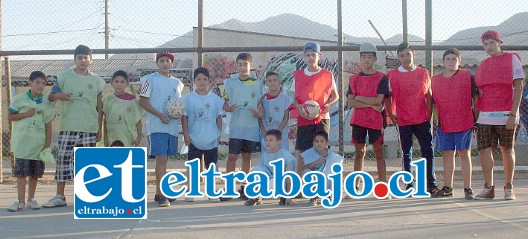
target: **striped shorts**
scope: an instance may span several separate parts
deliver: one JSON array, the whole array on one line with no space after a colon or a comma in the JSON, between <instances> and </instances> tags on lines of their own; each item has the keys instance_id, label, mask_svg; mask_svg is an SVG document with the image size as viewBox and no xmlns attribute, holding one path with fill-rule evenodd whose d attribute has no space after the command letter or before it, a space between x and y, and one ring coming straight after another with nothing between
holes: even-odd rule
<instances>
[{"instance_id":1,"label":"striped shorts","mask_svg":"<svg viewBox=\"0 0 528 239\"><path fill-rule=\"evenodd\" d=\"M515 129L510 130L506 129L506 125L488 125L478 124L477 141L477 148L479 151L484 149L497 147L497 141L500 146L510 149L514 147L515 141Z\"/></svg>"},{"instance_id":2,"label":"striped shorts","mask_svg":"<svg viewBox=\"0 0 528 239\"><path fill-rule=\"evenodd\" d=\"M73 158L74 147L95 147L96 145L97 133L93 133L70 131L61 131L58 138L59 144L58 156L56 168L55 178L57 182L64 182L73 180L74 176L74 156Z\"/></svg>"}]
</instances>

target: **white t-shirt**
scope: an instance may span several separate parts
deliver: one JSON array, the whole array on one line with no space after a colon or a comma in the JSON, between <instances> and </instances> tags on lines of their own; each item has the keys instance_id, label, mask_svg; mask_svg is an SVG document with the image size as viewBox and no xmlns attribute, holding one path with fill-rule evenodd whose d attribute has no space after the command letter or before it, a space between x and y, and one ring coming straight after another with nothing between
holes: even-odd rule
<instances>
[{"instance_id":1,"label":"white t-shirt","mask_svg":"<svg viewBox=\"0 0 528 239\"><path fill-rule=\"evenodd\" d=\"M304 74L308 76L311 76L316 74L320 72L322 69L320 66L316 72L307 71L309 70L306 67L304 70ZM332 90L336 90L337 92L337 87L334 76L332 73ZM330 111L323 116L323 119L330 119Z\"/></svg>"},{"instance_id":2,"label":"white t-shirt","mask_svg":"<svg viewBox=\"0 0 528 239\"><path fill-rule=\"evenodd\" d=\"M478 118L477 123L481 124L492 125L506 125L507 121L509 117L510 111L496 111L492 112L480 112ZM520 79L525 79L525 75L520 61L516 55L512 55L513 79L511 80ZM516 118L515 122L518 124L520 119L518 111L516 114Z\"/></svg>"}]
</instances>

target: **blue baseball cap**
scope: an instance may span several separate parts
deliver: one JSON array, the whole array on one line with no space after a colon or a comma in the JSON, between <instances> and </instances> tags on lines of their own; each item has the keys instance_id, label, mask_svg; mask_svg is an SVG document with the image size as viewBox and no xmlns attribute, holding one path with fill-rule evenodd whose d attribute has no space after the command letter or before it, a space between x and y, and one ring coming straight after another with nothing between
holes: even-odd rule
<instances>
[{"instance_id":1,"label":"blue baseball cap","mask_svg":"<svg viewBox=\"0 0 528 239\"><path fill-rule=\"evenodd\" d=\"M317 43L313 42L309 42L304 45L304 50L305 54L308 50L312 50L314 52L320 53L320 45Z\"/></svg>"}]
</instances>

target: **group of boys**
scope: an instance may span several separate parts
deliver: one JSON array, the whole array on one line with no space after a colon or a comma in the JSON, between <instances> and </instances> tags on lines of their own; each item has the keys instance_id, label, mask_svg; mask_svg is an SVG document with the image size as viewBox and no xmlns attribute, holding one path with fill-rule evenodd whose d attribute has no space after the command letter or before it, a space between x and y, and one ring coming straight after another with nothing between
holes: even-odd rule
<instances>
[{"instance_id":1,"label":"group of boys","mask_svg":"<svg viewBox=\"0 0 528 239\"><path fill-rule=\"evenodd\" d=\"M466 199L494 199L492 150L500 143L506 180L504 188L506 200L516 199L512 186L515 165L514 142L515 127L519 122L519 106L525 77L518 55L500 51L502 41L496 31L485 31L480 38L489 57L482 62L473 78L469 71L460 70L461 57L458 49L448 49L443 56L445 71L430 78L429 72L414 63L415 52L408 43L400 44L397 51L401 66L385 75L374 68L377 57L375 44L365 43L360 45L360 73L350 76L347 97L349 107L354 108L350 123L352 127L352 142L356 148L354 170L362 171L367 137L373 146L380 181L387 181L385 162L383 158L383 134L388 118L398 128L404 171L411 171L413 136L417 138L422 156L427 161L427 188L433 197L452 196L455 151L459 151ZM210 92L211 81L207 68L199 67L194 72L194 91L182 97L183 83L169 74L174 60L174 54L166 52L156 54L157 72L142 77L139 105L147 112L144 126L149 142L149 154L156 159L156 191L154 199L160 207L169 206L171 200L162 195L158 184L166 171L168 157L178 153L178 120L167 115L165 108L168 101L183 98L186 108L181 120L185 144L189 146L188 159L203 158L207 167L217 162L219 137L222 129L222 110L231 113L229 129L229 151L226 172L235 171L238 155L242 154L242 171L249 173L251 166L251 154L261 151L261 161L253 170L267 171L269 161L283 157L289 169L300 174L310 170L325 172L333 163L342 163L342 156L332 156L328 144L330 109L340 99L332 72L320 67L321 48L318 43L311 42L304 45L304 58L308 67L294 72L295 92L293 100L282 92L278 73L268 72L265 83L269 91L264 95L263 82L251 77L252 59L250 53L240 53L236 59L237 76L225 80L223 99ZM18 187L24 188L10 210L17 211L25 207L25 177L30 177L28 207L39 209L34 197L37 178L42 177L44 165L39 159L40 152L51 145L51 121L54 115L50 102L61 100L61 119L56 170L57 192L43 207L58 207L67 205L64 191L66 182L74 178L73 147L93 147L101 139L103 122L102 93L105 81L88 70L93 58L90 48L80 45L74 51L75 68L60 72L48 98L42 95L46 80L45 74L36 72L30 76L30 92L16 96L9 108L9 120L14 122L12 146L16 159L15 176L19 178ZM485 182L483 191L474 197L471 187L471 163L470 150L473 131L477 131L477 141ZM439 123L437 148L444 154L444 188L438 188L434 171L432 123L433 108ZM286 130L292 109L297 113L296 158L289 151ZM314 118L308 116L302 105L309 100L318 102L321 114ZM261 204L261 199L246 199L246 205ZM26 148L28 138L35 138L34 145ZM281 199L281 204L290 204L291 200ZM225 201L231 198L221 198L212 202ZM310 204L317 205L317 199L311 199ZM415 186L410 182L407 190Z\"/></svg>"}]
</instances>

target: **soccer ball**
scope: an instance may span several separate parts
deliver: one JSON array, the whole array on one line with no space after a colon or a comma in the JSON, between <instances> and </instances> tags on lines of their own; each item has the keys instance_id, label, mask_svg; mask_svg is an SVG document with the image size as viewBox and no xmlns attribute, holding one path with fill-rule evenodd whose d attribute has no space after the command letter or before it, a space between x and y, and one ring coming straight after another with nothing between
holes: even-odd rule
<instances>
[{"instance_id":1,"label":"soccer ball","mask_svg":"<svg viewBox=\"0 0 528 239\"><path fill-rule=\"evenodd\" d=\"M185 107L183 101L180 99L173 99L175 98L171 99L167 102L166 109L168 116L174 119L179 119L183 114L185 110Z\"/></svg>"},{"instance_id":2,"label":"soccer ball","mask_svg":"<svg viewBox=\"0 0 528 239\"><path fill-rule=\"evenodd\" d=\"M320 106L317 102L312 100L307 100L309 101L304 102L303 106L302 104L302 109L305 114L310 120L314 119L318 117L320 113Z\"/></svg>"}]
</instances>

